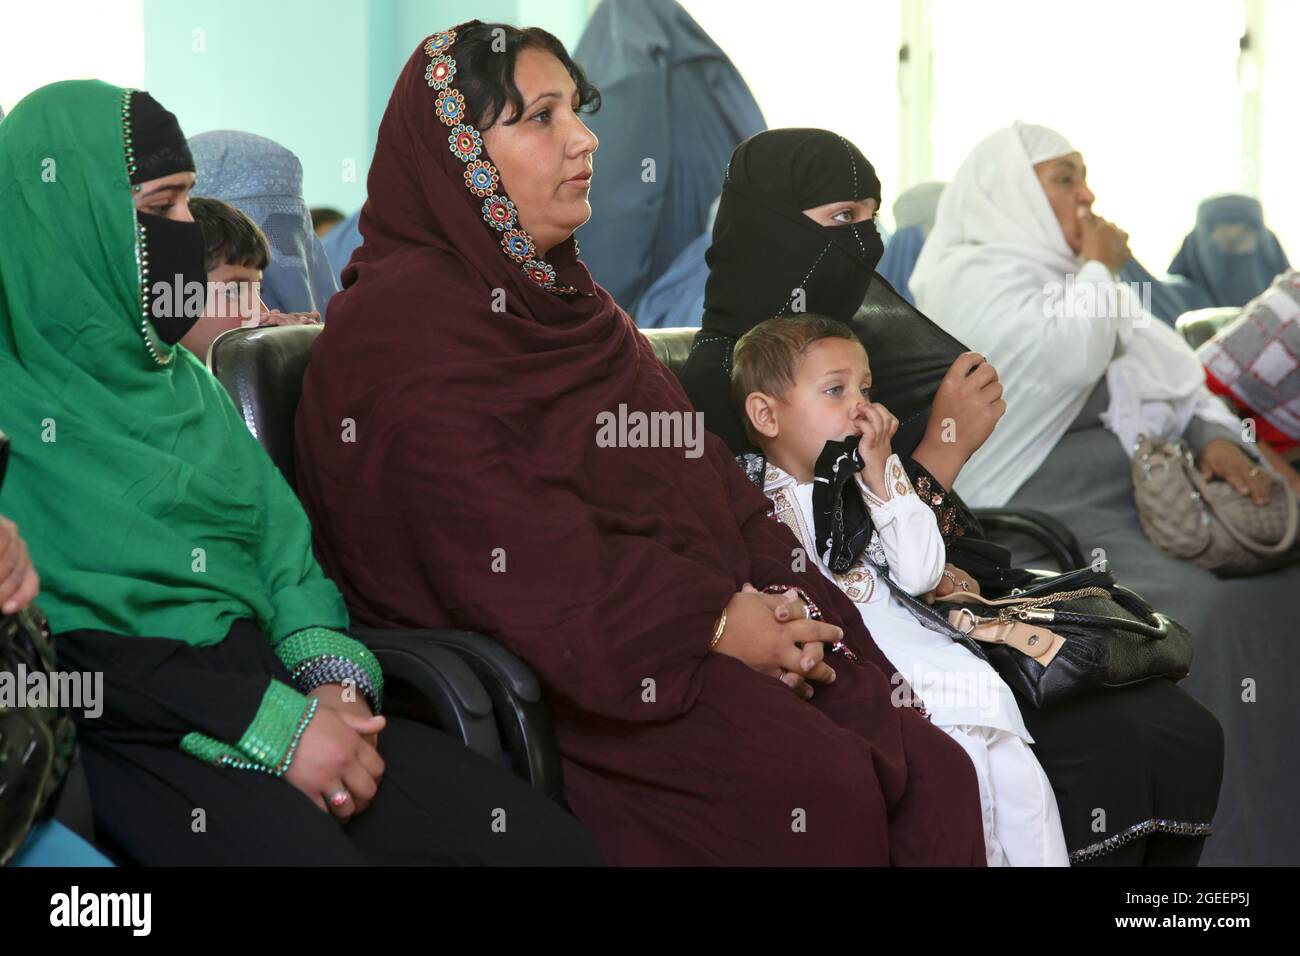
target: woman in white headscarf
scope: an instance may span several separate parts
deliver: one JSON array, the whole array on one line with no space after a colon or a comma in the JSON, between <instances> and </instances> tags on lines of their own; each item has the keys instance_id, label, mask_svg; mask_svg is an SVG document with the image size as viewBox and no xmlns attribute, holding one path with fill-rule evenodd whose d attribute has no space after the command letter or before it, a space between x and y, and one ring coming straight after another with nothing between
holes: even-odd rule
<instances>
[{"instance_id":1,"label":"woman in white headscarf","mask_svg":"<svg viewBox=\"0 0 1300 956\"><path fill-rule=\"evenodd\" d=\"M1128 257L1127 235L1093 213L1081 156L1058 132L1019 122L988 137L970 154L941 200L935 224L910 280L920 308L957 338L983 352L1002 377L1009 411L996 431L964 469L956 489L974 506L1004 505L1045 460L1104 378L1111 401L1100 416L1125 449L1132 450L1140 433L1176 440L1194 420L1239 434L1240 422L1205 388L1204 375L1194 353L1174 331L1145 312L1128 286L1113 280ZM1262 495L1269 481L1236 443L1226 441L1213 449L1207 464L1213 473Z\"/></svg>"},{"instance_id":2,"label":"woman in white headscarf","mask_svg":"<svg viewBox=\"0 0 1300 956\"><path fill-rule=\"evenodd\" d=\"M1071 525L1086 554L1109 560L1119 579L1186 625L1197 638L1197 655L1187 687L1221 719L1228 740L1223 795L1204 862L1277 863L1300 861L1300 829L1286 797L1300 786L1300 771L1283 728L1295 725L1288 690L1276 675L1295 672L1300 654L1280 638L1294 628L1285 595L1300 588L1300 567L1249 579L1226 580L1155 550L1140 529L1132 494L1129 459L1139 435L1188 441L1204 474L1222 478L1260 502L1271 485L1250 449L1240 443L1241 423L1209 392L1197 357L1178 335L1143 309L1140 299L1114 277L1129 257L1126 233L1094 214L1082 156L1058 132L1019 122L984 139L963 163L940 201L935 224L909 281L920 308L966 345L983 353L998 370L1008 410L990 438L962 470L955 489L972 505L1040 509ZM1272 682L1275 696L1251 693L1251 706L1243 706L1243 687Z\"/></svg>"}]
</instances>

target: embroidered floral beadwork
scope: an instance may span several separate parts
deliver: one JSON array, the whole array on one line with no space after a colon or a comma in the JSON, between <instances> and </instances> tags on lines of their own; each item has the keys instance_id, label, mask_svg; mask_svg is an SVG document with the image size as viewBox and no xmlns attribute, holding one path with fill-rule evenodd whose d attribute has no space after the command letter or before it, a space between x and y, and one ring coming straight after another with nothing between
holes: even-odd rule
<instances>
[{"instance_id":1,"label":"embroidered floral beadwork","mask_svg":"<svg viewBox=\"0 0 1300 956\"><path fill-rule=\"evenodd\" d=\"M496 189L499 182L499 173L492 164L483 160L475 160L468 165L464 175L467 187L473 193L481 198L485 198L491 195Z\"/></svg>"},{"instance_id":2,"label":"embroidered floral beadwork","mask_svg":"<svg viewBox=\"0 0 1300 956\"><path fill-rule=\"evenodd\" d=\"M465 100L460 91L448 87L438 97L435 102L435 110L443 123L448 126L455 126L460 124L465 114Z\"/></svg>"},{"instance_id":3,"label":"embroidered floral beadwork","mask_svg":"<svg viewBox=\"0 0 1300 956\"><path fill-rule=\"evenodd\" d=\"M512 201L502 196L494 194L486 198L482 206L482 214L485 221L499 231L517 228L516 210Z\"/></svg>"},{"instance_id":4,"label":"embroidered floral beadwork","mask_svg":"<svg viewBox=\"0 0 1300 956\"><path fill-rule=\"evenodd\" d=\"M555 270L546 262L536 259L530 259L524 263L525 273L535 282L548 287L555 283Z\"/></svg>"},{"instance_id":5,"label":"embroidered floral beadwork","mask_svg":"<svg viewBox=\"0 0 1300 956\"><path fill-rule=\"evenodd\" d=\"M917 476L914 486L916 492L935 514L942 535L946 542L965 534L966 528L957 507L948 502L948 497L937 482L933 482L928 475L923 473Z\"/></svg>"},{"instance_id":6,"label":"embroidered floral beadwork","mask_svg":"<svg viewBox=\"0 0 1300 956\"><path fill-rule=\"evenodd\" d=\"M434 34L427 40L424 49L426 55L435 57L449 49L456 39L456 31L453 29Z\"/></svg>"},{"instance_id":7,"label":"embroidered floral beadwork","mask_svg":"<svg viewBox=\"0 0 1300 956\"><path fill-rule=\"evenodd\" d=\"M520 263L526 276L553 294L574 295L579 293L573 286L557 286L555 269L537 256L535 241L519 226L515 204L498 192L500 181L499 172L492 164L480 159L483 149L482 134L466 121L467 109L463 94L451 85L457 73L456 60L449 54L457 38L456 30L452 29L431 35L423 46L424 53L431 58L426 66L425 79L429 86L438 92L433 109L441 122L452 128L448 137L450 152L467 165L463 179L470 192L485 200L482 210L484 220L495 229L504 233L501 242L503 253L509 258Z\"/></svg>"},{"instance_id":8,"label":"embroidered floral beadwork","mask_svg":"<svg viewBox=\"0 0 1300 956\"><path fill-rule=\"evenodd\" d=\"M471 126L462 124L453 128L448 138L451 152L459 159L467 163L477 159L482 151L482 143L481 134Z\"/></svg>"},{"instance_id":9,"label":"embroidered floral beadwork","mask_svg":"<svg viewBox=\"0 0 1300 956\"><path fill-rule=\"evenodd\" d=\"M533 243L528 234L518 229L510 229L503 235L501 243L503 250L511 258L521 263L533 257L535 253Z\"/></svg>"},{"instance_id":10,"label":"embroidered floral beadwork","mask_svg":"<svg viewBox=\"0 0 1300 956\"><path fill-rule=\"evenodd\" d=\"M454 60L445 56L435 56L427 66L425 75L428 85L439 90L446 89L456 74L456 66Z\"/></svg>"}]
</instances>

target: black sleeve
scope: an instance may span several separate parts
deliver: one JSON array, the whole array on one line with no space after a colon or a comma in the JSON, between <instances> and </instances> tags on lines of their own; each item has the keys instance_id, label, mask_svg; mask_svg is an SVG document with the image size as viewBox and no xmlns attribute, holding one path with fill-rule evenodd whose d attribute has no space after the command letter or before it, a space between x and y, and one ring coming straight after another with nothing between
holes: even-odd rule
<instances>
[{"instance_id":1,"label":"black sleeve","mask_svg":"<svg viewBox=\"0 0 1300 956\"><path fill-rule=\"evenodd\" d=\"M677 378L695 410L703 414L705 428L717 435L726 443L734 455L757 451L747 436L739 411L731 397L731 356L736 340L726 335L704 331L697 335L690 354Z\"/></svg>"},{"instance_id":2,"label":"black sleeve","mask_svg":"<svg viewBox=\"0 0 1300 956\"><path fill-rule=\"evenodd\" d=\"M984 532L978 520L958 494L946 488L925 468L909 456L904 459L904 466L916 492L934 513L946 545L951 547L958 538L966 537L983 538Z\"/></svg>"}]
</instances>

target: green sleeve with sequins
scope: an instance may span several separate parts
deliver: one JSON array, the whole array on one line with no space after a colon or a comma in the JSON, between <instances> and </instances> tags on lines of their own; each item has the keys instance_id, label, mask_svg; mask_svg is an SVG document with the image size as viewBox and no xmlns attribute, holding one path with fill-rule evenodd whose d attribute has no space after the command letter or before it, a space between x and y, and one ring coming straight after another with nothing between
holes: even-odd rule
<instances>
[{"instance_id":1,"label":"green sleeve with sequins","mask_svg":"<svg viewBox=\"0 0 1300 956\"><path fill-rule=\"evenodd\" d=\"M311 667L330 660L350 663L358 670L361 684L368 682L373 695L371 705L377 714L382 703L383 674L377 658L365 645L333 629L322 627L310 627L292 633L275 645L276 654L297 680Z\"/></svg>"},{"instance_id":2,"label":"green sleeve with sequins","mask_svg":"<svg viewBox=\"0 0 1300 956\"><path fill-rule=\"evenodd\" d=\"M179 743L183 751L206 762L229 768L257 770L279 776L288 770L302 736L316 711L319 702L276 680L270 680L254 718L237 743L233 745L197 732L186 734Z\"/></svg>"}]
</instances>

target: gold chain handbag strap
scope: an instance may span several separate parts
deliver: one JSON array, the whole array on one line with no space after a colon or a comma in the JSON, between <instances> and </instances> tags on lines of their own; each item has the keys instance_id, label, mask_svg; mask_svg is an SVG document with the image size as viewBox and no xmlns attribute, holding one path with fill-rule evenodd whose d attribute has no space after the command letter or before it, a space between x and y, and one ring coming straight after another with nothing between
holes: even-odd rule
<instances>
[{"instance_id":1,"label":"gold chain handbag strap","mask_svg":"<svg viewBox=\"0 0 1300 956\"><path fill-rule=\"evenodd\" d=\"M1025 615L1034 610L1053 603L1087 597L1096 597L1107 598L1111 596L1109 591L1100 587L1085 587L1037 597L1013 597L991 600L969 592L957 592L945 596L945 600L959 602L977 602L992 609L997 609L997 618L1007 621L1013 615L1025 620L1032 619Z\"/></svg>"}]
</instances>

